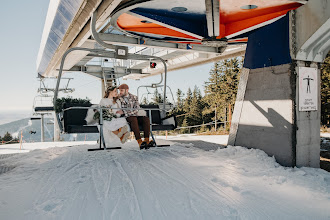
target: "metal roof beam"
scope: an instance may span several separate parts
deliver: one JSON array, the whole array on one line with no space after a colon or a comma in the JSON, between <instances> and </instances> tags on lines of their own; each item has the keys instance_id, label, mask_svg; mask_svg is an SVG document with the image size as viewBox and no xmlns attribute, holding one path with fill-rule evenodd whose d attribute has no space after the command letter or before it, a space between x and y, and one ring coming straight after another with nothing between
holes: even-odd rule
<instances>
[{"instance_id":1,"label":"metal roof beam","mask_svg":"<svg viewBox=\"0 0 330 220\"><path fill-rule=\"evenodd\" d=\"M131 46L157 47L159 48L170 49L189 51L209 53L219 53L219 55L225 49L222 47L210 47L201 45L193 44L194 45L188 44L174 43L158 41L151 40L149 39L129 37L130 36L111 34L99 33L100 40L101 39L109 43L124 45Z\"/></svg>"},{"instance_id":2,"label":"metal roof beam","mask_svg":"<svg viewBox=\"0 0 330 220\"><path fill-rule=\"evenodd\" d=\"M73 66L71 69L67 70L64 71L67 72L82 72L91 75L100 79L104 78L103 77L103 72L107 75L111 74L112 75L116 75L117 77L121 77L132 74L150 74L142 72L142 69L134 69L122 67L113 67L115 68L110 67L92 66Z\"/></svg>"}]
</instances>

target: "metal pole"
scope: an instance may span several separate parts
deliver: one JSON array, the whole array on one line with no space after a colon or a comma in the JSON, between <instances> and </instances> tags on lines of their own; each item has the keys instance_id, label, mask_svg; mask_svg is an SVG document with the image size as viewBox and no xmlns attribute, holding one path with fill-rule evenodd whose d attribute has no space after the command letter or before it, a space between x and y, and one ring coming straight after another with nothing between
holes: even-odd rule
<instances>
[{"instance_id":1,"label":"metal pole","mask_svg":"<svg viewBox=\"0 0 330 220\"><path fill-rule=\"evenodd\" d=\"M165 73L163 74L165 74L164 81L164 90L163 105L164 113L163 117L167 116L165 114L165 110L166 96L167 80L167 66L165 61L164 60L160 58L164 65L164 69Z\"/></svg>"},{"instance_id":2,"label":"metal pole","mask_svg":"<svg viewBox=\"0 0 330 220\"><path fill-rule=\"evenodd\" d=\"M41 142L44 142L44 114L41 114Z\"/></svg>"},{"instance_id":3,"label":"metal pole","mask_svg":"<svg viewBox=\"0 0 330 220\"><path fill-rule=\"evenodd\" d=\"M60 130L57 118L56 119L56 114L57 114L55 111L54 115L55 113L54 118L54 142L56 141L60 141Z\"/></svg>"},{"instance_id":4,"label":"metal pole","mask_svg":"<svg viewBox=\"0 0 330 220\"><path fill-rule=\"evenodd\" d=\"M150 133L153 140L155 144L155 147L157 147L157 145L154 137L152 131L152 113L150 109L148 110L149 114L150 128Z\"/></svg>"},{"instance_id":5,"label":"metal pole","mask_svg":"<svg viewBox=\"0 0 330 220\"><path fill-rule=\"evenodd\" d=\"M104 109L100 108L100 134L101 138L100 142L103 143L104 150L108 149L107 148L104 140L103 129L103 110Z\"/></svg>"}]
</instances>

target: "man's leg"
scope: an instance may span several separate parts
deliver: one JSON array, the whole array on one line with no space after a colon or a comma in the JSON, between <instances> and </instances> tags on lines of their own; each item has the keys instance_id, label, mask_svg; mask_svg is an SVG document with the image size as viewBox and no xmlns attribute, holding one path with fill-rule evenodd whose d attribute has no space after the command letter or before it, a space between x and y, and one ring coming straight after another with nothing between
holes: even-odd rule
<instances>
[{"instance_id":1,"label":"man's leg","mask_svg":"<svg viewBox=\"0 0 330 220\"><path fill-rule=\"evenodd\" d=\"M131 116L125 119L127 120L127 121L130 125L131 129L134 133L136 140L141 140L140 129L139 131L138 121L136 116Z\"/></svg>"},{"instance_id":2,"label":"man's leg","mask_svg":"<svg viewBox=\"0 0 330 220\"><path fill-rule=\"evenodd\" d=\"M142 124L144 132L144 137L146 141L147 139L147 143L149 142L150 130L150 121L148 117L144 116L139 116L138 119L138 123L141 124Z\"/></svg>"}]
</instances>

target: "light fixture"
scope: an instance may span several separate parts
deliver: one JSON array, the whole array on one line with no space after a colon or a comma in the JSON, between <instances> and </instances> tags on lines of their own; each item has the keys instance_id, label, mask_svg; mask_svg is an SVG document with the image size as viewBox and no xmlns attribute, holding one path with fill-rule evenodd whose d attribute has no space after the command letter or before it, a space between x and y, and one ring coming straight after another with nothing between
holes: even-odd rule
<instances>
[{"instance_id":1,"label":"light fixture","mask_svg":"<svg viewBox=\"0 0 330 220\"><path fill-rule=\"evenodd\" d=\"M202 45L203 45L211 47L226 47L228 43L228 40L225 38L220 39L212 38L205 38L201 40Z\"/></svg>"},{"instance_id":2,"label":"light fixture","mask_svg":"<svg viewBox=\"0 0 330 220\"><path fill-rule=\"evenodd\" d=\"M187 8L183 7L173 7L171 10L175 12L183 12L187 11Z\"/></svg>"},{"instance_id":3,"label":"light fixture","mask_svg":"<svg viewBox=\"0 0 330 220\"><path fill-rule=\"evenodd\" d=\"M155 67L156 69L157 63L153 62L150 62L150 68L154 69Z\"/></svg>"},{"instance_id":4,"label":"light fixture","mask_svg":"<svg viewBox=\"0 0 330 220\"><path fill-rule=\"evenodd\" d=\"M257 5L243 5L245 6L241 6L240 8L246 10L254 9L258 7Z\"/></svg>"}]
</instances>

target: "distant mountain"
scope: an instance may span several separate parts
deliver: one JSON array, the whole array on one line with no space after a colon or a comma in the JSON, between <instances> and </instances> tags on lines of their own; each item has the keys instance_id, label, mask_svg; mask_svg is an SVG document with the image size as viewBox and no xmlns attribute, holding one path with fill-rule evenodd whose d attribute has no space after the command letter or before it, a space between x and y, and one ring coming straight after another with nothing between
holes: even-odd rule
<instances>
[{"instance_id":1,"label":"distant mountain","mask_svg":"<svg viewBox=\"0 0 330 220\"><path fill-rule=\"evenodd\" d=\"M20 138L21 132L22 130L23 138L25 142L41 142L41 120L31 120L28 118L23 119L4 124L0 125L0 136L3 137L7 131L15 137ZM60 138L64 141L74 140L79 141L84 141L86 136L86 140L89 141L98 140L98 134L62 134ZM53 141L54 131L53 118L45 118L44 123L44 137L47 142Z\"/></svg>"}]
</instances>

